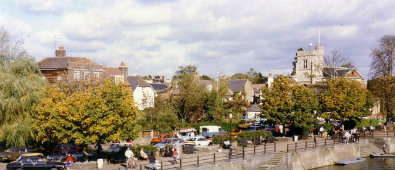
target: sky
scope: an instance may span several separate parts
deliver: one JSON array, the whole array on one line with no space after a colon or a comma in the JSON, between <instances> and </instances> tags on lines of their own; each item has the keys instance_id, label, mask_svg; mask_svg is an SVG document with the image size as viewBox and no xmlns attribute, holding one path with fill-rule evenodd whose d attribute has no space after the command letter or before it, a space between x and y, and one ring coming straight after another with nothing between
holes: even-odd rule
<instances>
[{"instance_id":1,"label":"sky","mask_svg":"<svg viewBox=\"0 0 395 170\"><path fill-rule=\"evenodd\" d=\"M267 76L269 72L276 74L291 74L293 62L297 48L309 49L308 43L318 44L319 34L325 53L335 49L351 60L362 75L369 79L370 59L370 50L378 45L378 41L383 35L395 35L395 0L319 0L165 0L0 0L0 26L8 32L13 40L23 41L23 45L27 52L38 61L54 55L54 51L57 46L64 46L67 51L67 56L86 57L100 64L117 67L123 61L129 66L129 75L173 75L179 66L197 65L199 73L215 77L219 75L228 75L247 72L251 67Z\"/></svg>"}]
</instances>

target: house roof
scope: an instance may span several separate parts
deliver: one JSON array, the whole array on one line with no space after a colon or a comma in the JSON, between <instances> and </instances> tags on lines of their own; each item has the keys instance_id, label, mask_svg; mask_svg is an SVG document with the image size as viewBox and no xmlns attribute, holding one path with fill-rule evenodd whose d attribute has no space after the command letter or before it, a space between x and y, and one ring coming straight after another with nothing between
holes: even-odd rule
<instances>
[{"instance_id":1,"label":"house roof","mask_svg":"<svg viewBox=\"0 0 395 170\"><path fill-rule=\"evenodd\" d=\"M57 70L61 69L78 68L88 68L97 69L101 69L105 68L101 65L97 64L93 62L89 59L80 57L61 57L57 56L59 57L47 57L44 59L38 62L38 64L39 68L43 70L46 69Z\"/></svg>"},{"instance_id":2,"label":"house roof","mask_svg":"<svg viewBox=\"0 0 395 170\"><path fill-rule=\"evenodd\" d=\"M256 104L251 105L248 109L247 107L247 112L260 112L261 111L258 105Z\"/></svg>"},{"instance_id":3,"label":"house roof","mask_svg":"<svg viewBox=\"0 0 395 170\"><path fill-rule=\"evenodd\" d=\"M152 86L145 81L139 76L127 76L126 80L127 82L130 86L133 91L138 87L150 87Z\"/></svg>"},{"instance_id":4,"label":"house roof","mask_svg":"<svg viewBox=\"0 0 395 170\"><path fill-rule=\"evenodd\" d=\"M104 70L104 74L103 72L104 76L105 76L107 77L117 75L123 76L123 74L119 68L117 67L105 67Z\"/></svg>"},{"instance_id":5,"label":"house roof","mask_svg":"<svg viewBox=\"0 0 395 170\"><path fill-rule=\"evenodd\" d=\"M232 92L236 92L241 93L241 92L247 81L246 79L241 79L243 80L228 80L229 87Z\"/></svg>"},{"instance_id":6,"label":"house roof","mask_svg":"<svg viewBox=\"0 0 395 170\"><path fill-rule=\"evenodd\" d=\"M166 93L171 90L168 86L168 85L160 83L152 83L150 84L154 90L158 93Z\"/></svg>"},{"instance_id":7,"label":"house roof","mask_svg":"<svg viewBox=\"0 0 395 170\"><path fill-rule=\"evenodd\" d=\"M335 68L329 67L325 67L323 70L323 75L329 77L346 77L351 73L354 71L360 76L358 77L362 77L355 68L351 68L339 67Z\"/></svg>"}]
</instances>

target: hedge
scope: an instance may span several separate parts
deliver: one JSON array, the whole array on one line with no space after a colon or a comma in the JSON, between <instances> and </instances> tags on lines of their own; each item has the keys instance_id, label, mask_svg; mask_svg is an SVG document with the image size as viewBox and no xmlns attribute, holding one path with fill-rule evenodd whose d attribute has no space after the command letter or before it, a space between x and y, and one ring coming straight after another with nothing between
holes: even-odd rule
<instances>
[{"instance_id":1,"label":"hedge","mask_svg":"<svg viewBox=\"0 0 395 170\"><path fill-rule=\"evenodd\" d=\"M271 131L261 130L258 130L254 131L242 131L237 137L237 138L239 141L242 140L252 140L260 137L261 135L264 138L266 138L270 136L272 136L272 132Z\"/></svg>"},{"instance_id":2,"label":"hedge","mask_svg":"<svg viewBox=\"0 0 395 170\"><path fill-rule=\"evenodd\" d=\"M229 135L215 135L214 134L212 143L215 144L219 144L224 143L222 142L229 140L230 142L231 137L230 139Z\"/></svg>"}]
</instances>

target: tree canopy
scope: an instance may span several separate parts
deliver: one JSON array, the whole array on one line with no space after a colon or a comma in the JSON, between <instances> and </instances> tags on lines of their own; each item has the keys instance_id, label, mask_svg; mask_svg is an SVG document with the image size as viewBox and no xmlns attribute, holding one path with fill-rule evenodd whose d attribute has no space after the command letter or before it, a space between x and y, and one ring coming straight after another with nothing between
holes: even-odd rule
<instances>
[{"instance_id":1,"label":"tree canopy","mask_svg":"<svg viewBox=\"0 0 395 170\"><path fill-rule=\"evenodd\" d=\"M375 78L382 77L390 77L394 75L395 55L395 35L386 35L382 37L381 37L379 46L372 49L371 55L372 59L371 68L371 73Z\"/></svg>"},{"instance_id":2,"label":"tree canopy","mask_svg":"<svg viewBox=\"0 0 395 170\"><path fill-rule=\"evenodd\" d=\"M0 141L5 141L7 146L17 146L21 147L27 145L29 140L33 138L31 128L31 116L34 114L33 109L34 105L40 102L42 92L45 88L46 82L37 71L38 67L34 60L23 49L20 42L15 42L11 41L7 32L1 29L0 30L0 107Z\"/></svg>"},{"instance_id":3,"label":"tree canopy","mask_svg":"<svg viewBox=\"0 0 395 170\"><path fill-rule=\"evenodd\" d=\"M263 84L267 82L267 77L262 75L262 73L260 72L255 71L253 68L249 68L251 69L246 73L237 73L231 76L232 79L247 79L253 83L254 84Z\"/></svg>"},{"instance_id":4,"label":"tree canopy","mask_svg":"<svg viewBox=\"0 0 395 170\"><path fill-rule=\"evenodd\" d=\"M381 109L381 113L386 116L386 121L389 122L395 115L395 77L381 77L368 81L368 89L372 92L373 96L380 99Z\"/></svg>"},{"instance_id":5,"label":"tree canopy","mask_svg":"<svg viewBox=\"0 0 395 170\"><path fill-rule=\"evenodd\" d=\"M69 94L57 86L49 86L45 92L45 96L40 104L36 107L37 114L33 115L33 128L36 135L36 140L42 142L60 142L65 143L70 142L74 142L78 144L85 144L102 143L112 141L117 141L131 137L136 137L140 128L136 122L138 115L137 109L134 105L132 93L125 84L116 84L109 80L106 80L98 85L88 86L81 90L78 90Z\"/></svg>"},{"instance_id":6,"label":"tree canopy","mask_svg":"<svg viewBox=\"0 0 395 170\"><path fill-rule=\"evenodd\" d=\"M343 121L348 120L355 117L362 117L366 116L370 114L369 109L366 104L368 101L368 93L367 89L363 88L359 82L357 81L344 78L337 78L328 81L327 85L328 87L327 91L322 94L322 104L324 112L323 117L327 119L334 119Z\"/></svg>"}]
</instances>

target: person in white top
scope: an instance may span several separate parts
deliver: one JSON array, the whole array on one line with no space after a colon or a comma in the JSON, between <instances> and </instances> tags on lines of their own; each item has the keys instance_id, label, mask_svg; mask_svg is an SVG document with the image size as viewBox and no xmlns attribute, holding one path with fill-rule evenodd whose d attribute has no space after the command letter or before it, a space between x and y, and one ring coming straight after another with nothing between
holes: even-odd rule
<instances>
[{"instance_id":1,"label":"person in white top","mask_svg":"<svg viewBox=\"0 0 395 170\"><path fill-rule=\"evenodd\" d=\"M131 163L132 166L134 166L134 157L133 159L134 155L134 154L130 148L128 147L126 151L125 152L125 157L127 158L126 163L127 168L129 168L129 161L133 161Z\"/></svg>"}]
</instances>

